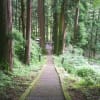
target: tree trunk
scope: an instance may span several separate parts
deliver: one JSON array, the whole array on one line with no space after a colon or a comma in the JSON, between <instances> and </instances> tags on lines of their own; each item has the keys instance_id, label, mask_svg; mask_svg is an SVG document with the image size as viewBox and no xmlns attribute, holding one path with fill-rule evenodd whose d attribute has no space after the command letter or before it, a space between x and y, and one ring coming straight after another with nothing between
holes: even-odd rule
<instances>
[{"instance_id":1,"label":"tree trunk","mask_svg":"<svg viewBox=\"0 0 100 100\"><path fill-rule=\"evenodd\" d=\"M45 32L46 36L46 42L48 42L48 28L49 27L48 23L49 25L48 20L48 15L49 15L47 11L46 23L46 34ZM47 10L48 10L48 9L47 8Z\"/></svg>"},{"instance_id":2,"label":"tree trunk","mask_svg":"<svg viewBox=\"0 0 100 100\"><path fill-rule=\"evenodd\" d=\"M98 32L98 28L97 26L96 32L94 44L93 55L94 58L96 55L96 48L97 42Z\"/></svg>"},{"instance_id":3,"label":"tree trunk","mask_svg":"<svg viewBox=\"0 0 100 100\"><path fill-rule=\"evenodd\" d=\"M45 21L44 8L44 0L38 0L38 18L39 24L40 38L40 47L41 45L43 52L45 48Z\"/></svg>"},{"instance_id":4,"label":"tree trunk","mask_svg":"<svg viewBox=\"0 0 100 100\"><path fill-rule=\"evenodd\" d=\"M19 25L18 29L20 33L21 30L21 16L19 16L19 24L18 27Z\"/></svg>"},{"instance_id":5,"label":"tree trunk","mask_svg":"<svg viewBox=\"0 0 100 100\"><path fill-rule=\"evenodd\" d=\"M0 0L0 62L3 63L1 62L6 63L1 66L0 67L2 67L2 69L7 69L11 71L12 71L13 63L13 58L12 60L13 55L12 44L12 7L11 0Z\"/></svg>"},{"instance_id":6,"label":"tree trunk","mask_svg":"<svg viewBox=\"0 0 100 100\"><path fill-rule=\"evenodd\" d=\"M66 30L65 17L64 13L65 5L65 0L63 0L61 6L60 20L58 21L60 21L59 26L59 42L60 40L59 45L59 53L60 55L63 51L63 47L64 43L63 45L64 41L63 41L65 37L65 32L66 34L65 30Z\"/></svg>"},{"instance_id":7,"label":"tree trunk","mask_svg":"<svg viewBox=\"0 0 100 100\"><path fill-rule=\"evenodd\" d=\"M95 37L94 44L93 57L97 56L96 55L96 49L98 38L99 27L97 25ZM99 10L98 17L98 22L100 18L100 8Z\"/></svg>"},{"instance_id":8,"label":"tree trunk","mask_svg":"<svg viewBox=\"0 0 100 100\"><path fill-rule=\"evenodd\" d=\"M25 24L25 0L21 0L21 14L22 26L23 37L25 38L26 37Z\"/></svg>"},{"instance_id":9,"label":"tree trunk","mask_svg":"<svg viewBox=\"0 0 100 100\"><path fill-rule=\"evenodd\" d=\"M80 0L78 0L77 3L76 12L75 10L75 15L74 28L74 39L73 39L75 44L76 42L77 44L78 34L79 22L79 6Z\"/></svg>"},{"instance_id":10,"label":"tree trunk","mask_svg":"<svg viewBox=\"0 0 100 100\"><path fill-rule=\"evenodd\" d=\"M18 23L18 0L16 0L16 8L15 19L15 27L17 27Z\"/></svg>"},{"instance_id":11,"label":"tree trunk","mask_svg":"<svg viewBox=\"0 0 100 100\"><path fill-rule=\"evenodd\" d=\"M26 40L25 53L25 63L28 64L30 63L30 47L31 35L32 21L32 0L27 0L27 14L26 27Z\"/></svg>"},{"instance_id":12,"label":"tree trunk","mask_svg":"<svg viewBox=\"0 0 100 100\"><path fill-rule=\"evenodd\" d=\"M58 17L57 8L56 10L57 4L56 6L57 0L54 0L53 7L54 8L56 9L53 13L53 32L52 36L53 44L54 45L53 48L53 53L56 54L57 54L57 40L58 26Z\"/></svg>"},{"instance_id":13,"label":"tree trunk","mask_svg":"<svg viewBox=\"0 0 100 100\"><path fill-rule=\"evenodd\" d=\"M92 25L90 37L89 46L89 57L93 57L93 48L94 50L93 45L93 37L94 25L94 20L95 14L95 10L93 10L93 16L92 21Z\"/></svg>"}]
</instances>

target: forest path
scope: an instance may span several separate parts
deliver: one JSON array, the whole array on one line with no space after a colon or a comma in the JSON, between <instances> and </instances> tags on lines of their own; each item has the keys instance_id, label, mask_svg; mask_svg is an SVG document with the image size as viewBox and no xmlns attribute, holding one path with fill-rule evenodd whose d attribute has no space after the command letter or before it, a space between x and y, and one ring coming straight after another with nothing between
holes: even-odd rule
<instances>
[{"instance_id":1,"label":"forest path","mask_svg":"<svg viewBox=\"0 0 100 100\"><path fill-rule=\"evenodd\" d=\"M45 65L42 73L35 87L31 92L28 97L27 100L65 100L61 86L59 79L59 78L55 69L52 56L49 52L49 55L47 57L47 61L46 65Z\"/></svg>"}]
</instances>

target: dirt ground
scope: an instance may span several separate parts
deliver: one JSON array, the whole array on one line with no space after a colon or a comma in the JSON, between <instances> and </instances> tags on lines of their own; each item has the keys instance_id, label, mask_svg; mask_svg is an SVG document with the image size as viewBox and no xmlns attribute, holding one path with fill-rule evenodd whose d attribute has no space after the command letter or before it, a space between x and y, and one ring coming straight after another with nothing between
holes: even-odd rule
<instances>
[{"instance_id":1,"label":"dirt ground","mask_svg":"<svg viewBox=\"0 0 100 100\"><path fill-rule=\"evenodd\" d=\"M31 78L29 79L25 77L14 77L13 80L12 84L9 85L4 88L5 89L0 90L0 100L18 100L19 98L24 92L28 87L30 84L35 78L35 76L31 76Z\"/></svg>"},{"instance_id":2,"label":"dirt ground","mask_svg":"<svg viewBox=\"0 0 100 100\"><path fill-rule=\"evenodd\" d=\"M69 88L68 91L69 95L71 96L72 100L100 100L100 86L99 88L95 87L93 88L85 88L81 89L83 88L79 89L75 89Z\"/></svg>"}]
</instances>

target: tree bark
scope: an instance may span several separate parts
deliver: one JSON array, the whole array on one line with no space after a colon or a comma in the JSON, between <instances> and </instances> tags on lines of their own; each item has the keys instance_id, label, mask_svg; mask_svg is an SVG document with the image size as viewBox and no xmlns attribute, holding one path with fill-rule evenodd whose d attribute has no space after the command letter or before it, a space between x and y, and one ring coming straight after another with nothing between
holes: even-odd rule
<instances>
[{"instance_id":1,"label":"tree bark","mask_svg":"<svg viewBox=\"0 0 100 100\"><path fill-rule=\"evenodd\" d=\"M53 48L53 53L56 54L57 54L57 40L58 26L58 18L57 7L56 2L57 4L57 0L54 0L53 4L53 8L55 8L55 11L53 13L53 32L52 36L53 44L54 45Z\"/></svg>"},{"instance_id":2,"label":"tree bark","mask_svg":"<svg viewBox=\"0 0 100 100\"><path fill-rule=\"evenodd\" d=\"M90 35L89 48L89 57L91 58L92 57L93 59L93 48L94 50L93 45L93 37L94 25L94 20L95 14L95 10L93 10L93 15L92 22L92 26Z\"/></svg>"},{"instance_id":3,"label":"tree bark","mask_svg":"<svg viewBox=\"0 0 100 100\"><path fill-rule=\"evenodd\" d=\"M25 53L25 63L28 64L30 63L30 50L31 48L30 47L31 43L30 45L31 41L31 35L32 21L32 0L27 0L27 14L26 27L26 40Z\"/></svg>"},{"instance_id":4,"label":"tree bark","mask_svg":"<svg viewBox=\"0 0 100 100\"><path fill-rule=\"evenodd\" d=\"M25 23L25 0L21 0L21 14L22 26L23 37L26 38L26 31L25 28L26 30Z\"/></svg>"},{"instance_id":5,"label":"tree bark","mask_svg":"<svg viewBox=\"0 0 100 100\"><path fill-rule=\"evenodd\" d=\"M63 51L63 47L64 43L63 45L65 36L66 31L65 33L66 28L65 19L65 14L64 16L65 12L64 10L65 8L65 0L63 0L61 6L60 20L58 21L60 21L59 26L59 42L60 40L59 45L59 53L60 55Z\"/></svg>"},{"instance_id":6,"label":"tree bark","mask_svg":"<svg viewBox=\"0 0 100 100\"><path fill-rule=\"evenodd\" d=\"M18 0L16 0L16 8L15 19L15 28L18 24Z\"/></svg>"},{"instance_id":7,"label":"tree bark","mask_svg":"<svg viewBox=\"0 0 100 100\"><path fill-rule=\"evenodd\" d=\"M80 0L77 0L77 5L76 9L75 14L74 27L74 43L76 43L78 38L76 37L78 37L78 33L79 23L79 12L80 8L79 10L79 4Z\"/></svg>"},{"instance_id":8,"label":"tree bark","mask_svg":"<svg viewBox=\"0 0 100 100\"><path fill-rule=\"evenodd\" d=\"M19 33L21 30L21 16L20 15L18 21L19 21L18 25L19 27L18 26Z\"/></svg>"},{"instance_id":9,"label":"tree bark","mask_svg":"<svg viewBox=\"0 0 100 100\"><path fill-rule=\"evenodd\" d=\"M45 21L44 8L44 0L38 0L38 18L39 24L40 38L40 45L43 51L44 51L45 47Z\"/></svg>"},{"instance_id":10,"label":"tree bark","mask_svg":"<svg viewBox=\"0 0 100 100\"><path fill-rule=\"evenodd\" d=\"M3 68L1 69L7 69L11 71L12 71L13 63L13 58L12 60L13 56L12 41L12 5L11 0L0 0L0 62L3 63L1 62L6 63L4 65L0 66L1 67Z\"/></svg>"}]
</instances>

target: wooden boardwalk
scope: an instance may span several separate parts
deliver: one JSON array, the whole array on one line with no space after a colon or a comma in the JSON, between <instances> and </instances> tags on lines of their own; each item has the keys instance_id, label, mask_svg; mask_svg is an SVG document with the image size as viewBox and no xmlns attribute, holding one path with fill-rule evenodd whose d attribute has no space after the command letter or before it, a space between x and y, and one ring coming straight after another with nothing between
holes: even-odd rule
<instances>
[{"instance_id":1,"label":"wooden boardwalk","mask_svg":"<svg viewBox=\"0 0 100 100\"><path fill-rule=\"evenodd\" d=\"M31 92L27 98L27 100L65 100L61 86L59 79L59 78L55 69L53 62L52 56L50 55L49 54L47 58L47 62L46 66L45 66L43 71L35 87Z\"/></svg>"}]
</instances>

